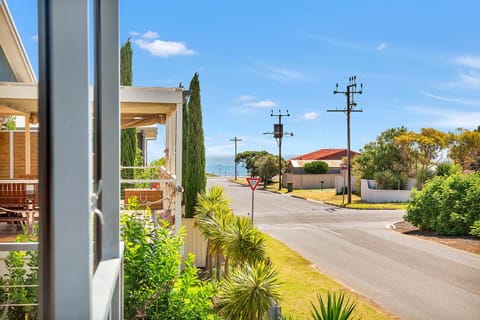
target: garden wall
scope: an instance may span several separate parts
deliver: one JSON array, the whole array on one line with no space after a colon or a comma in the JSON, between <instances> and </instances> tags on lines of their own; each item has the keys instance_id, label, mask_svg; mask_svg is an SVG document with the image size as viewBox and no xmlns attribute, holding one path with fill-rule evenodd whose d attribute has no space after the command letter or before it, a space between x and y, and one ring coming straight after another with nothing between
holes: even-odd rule
<instances>
[{"instance_id":1,"label":"garden wall","mask_svg":"<svg viewBox=\"0 0 480 320\"><path fill-rule=\"evenodd\" d=\"M363 201L373 203L396 202L408 202L410 196L411 190L380 190L376 189L377 185L375 180L371 180L361 179L361 197ZM412 183L409 183L410 188L411 187Z\"/></svg>"}]
</instances>

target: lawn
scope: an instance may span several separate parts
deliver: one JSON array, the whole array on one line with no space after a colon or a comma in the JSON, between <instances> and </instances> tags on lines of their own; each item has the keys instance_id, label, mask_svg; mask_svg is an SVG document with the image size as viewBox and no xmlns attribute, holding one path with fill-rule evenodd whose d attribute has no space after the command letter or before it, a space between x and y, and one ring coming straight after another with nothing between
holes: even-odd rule
<instances>
[{"instance_id":1,"label":"lawn","mask_svg":"<svg viewBox=\"0 0 480 320\"><path fill-rule=\"evenodd\" d=\"M280 303L282 310L282 314L292 316L294 320L307 319L310 313L310 301L316 301L316 294L320 293L324 298L327 291L333 291L344 292L351 299L357 303L355 315L358 318L373 320L388 319L396 319L381 311L366 298L352 292L334 280L322 274L308 261L297 254L282 243L264 234L267 244L267 250L272 261L279 273L279 277L283 284L281 290L281 295L282 299Z\"/></svg>"},{"instance_id":2,"label":"lawn","mask_svg":"<svg viewBox=\"0 0 480 320\"><path fill-rule=\"evenodd\" d=\"M303 190L295 190L287 194L294 196L311 200L320 201L329 204L340 206L345 202L345 207L353 209L406 209L406 203L364 203L358 195L352 194L352 204L346 204L347 200L347 194L342 202L342 194L336 196L335 189L305 189ZM287 189L283 187L280 191L278 191L278 182L267 185L267 190L284 194L287 193ZM245 185L249 185L248 184L245 178L240 178L235 181L231 181ZM263 183L256 188L263 189Z\"/></svg>"}]
</instances>

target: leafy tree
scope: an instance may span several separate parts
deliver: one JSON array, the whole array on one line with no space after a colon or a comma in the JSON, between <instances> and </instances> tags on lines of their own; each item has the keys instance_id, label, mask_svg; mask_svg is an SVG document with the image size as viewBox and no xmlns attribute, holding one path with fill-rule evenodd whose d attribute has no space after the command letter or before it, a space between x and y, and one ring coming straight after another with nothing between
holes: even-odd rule
<instances>
[{"instance_id":1,"label":"leafy tree","mask_svg":"<svg viewBox=\"0 0 480 320\"><path fill-rule=\"evenodd\" d=\"M268 318L268 311L270 307L278 303L280 282L278 280L278 272L269 264L262 262L254 265L246 264L242 267L235 270L230 277L224 279L220 285L219 292L219 300L218 305L221 315L224 319L239 320L259 320Z\"/></svg>"},{"instance_id":2,"label":"leafy tree","mask_svg":"<svg viewBox=\"0 0 480 320\"><path fill-rule=\"evenodd\" d=\"M121 129L121 166L135 166L136 160L137 141L136 128ZM132 84L133 73L132 68L132 57L133 53L130 38L121 46L120 53L120 84L126 86L131 86ZM126 179L130 179L134 178L134 170L122 170L122 178Z\"/></svg>"},{"instance_id":3,"label":"leafy tree","mask_svg":"<svg viewBox=\"0 0 480 320\"><path fill-rule=\"evenodd\" d=\"M404 184L409 170L408 162L402 154L401 149L397 146L396 138L408 130L404 127L399 127L386 130L379 135L374 142L370 142L361 149L361 154L357 155L353 160L353 166L355 173L364 179L374 179L376 173L389 171L394 175L396 180Z\"/></svg>"},{"instance_id":4,"label":"leafy tree","mask_svg":"<svg viewBox=\"0 0 480 320\"><path fill-rule=\"evenodd\" d=\"M451 145L449 153L449 156L455 163L460 165L464 171L469 170L480 171L480 125L475 131L471 131L463 129L459 129L457 133L451 135Z\"/></svg>"},{"instance_id":5,"label":"leafy tree","mask_svg":"<svg viewBox=\"0 0 480 320\"><path fill-rule=\"evenodd\" d=\"M187 132L185 160L189 162L185 171L184 197L185 209L185 218L191 218L194 216L196 199L197 194L205 191L206 185L206 181L205 166L206 162L205 157L205 147L204 138L200 89L199 74L195 73L190 83L190 90L191 94L188 103L187 119L188 127Z\"/></svg>"},{"instance_id":6,"label":"leafy tree","mask_svg":"<svg viewBox=\"0 0 480 320\"><path fill-rule=\"evenodd\" d=\"M323 174L327 173L329 168L328 164L324 161L318 160L320 161L314 161L306 163L305 164L303 167L306 172L314 174Z\"/></svg>"},{"instance_id":7,"label":"leafy tree","mask_svg":"<svg viewBox=\"0 0 480 320\"><path fill-rule=\"evenodd\" d=\"M431 128L422 128L420 133L408 132L404 132L397 137L397 141L401 145L408 145L410 153L415 159L423 170L427 169L438 156L439 152L447 146L448 142L448 135L441 131Z\"/></svg>"},{"instance_id":8,"label":"leafy tree","mask_svg":"<svg viewBox=\"0 0 480 320\"><path fill-rule=\"evenodd\" d=\"M258 176L260 176L263 180L264 184L264 188L266 188L268 180L269 180L278 173L278 162L275 156L274 156L270 154L259 156L255 162L255 167L258 172Z\"/></svg>"},{"instance_id":9,"label":"leafy tree","mask_svg":"<svg viewBox=\"0 0 480 320\"><path fill-rule=\"evenodd\" d=\"M248 173L251 177L258 176L259 176L259 172L258 169L255 164L257 160L261 157L270 154L266 151L243 151L245 152L238 153L235 159L235 162L242 164L242 166L246 168L248 172Z\"/></svg>"}]
</instances>

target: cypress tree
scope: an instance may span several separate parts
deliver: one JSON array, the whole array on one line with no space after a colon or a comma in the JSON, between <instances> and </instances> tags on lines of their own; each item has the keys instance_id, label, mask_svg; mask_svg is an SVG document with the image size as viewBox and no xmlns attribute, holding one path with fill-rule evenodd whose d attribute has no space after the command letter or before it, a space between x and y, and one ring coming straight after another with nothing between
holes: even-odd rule
<instances>
[{"instance_id":1,"label":"cypress tree","mask_svg":"<svg viewBox=\"0 0 480 320\"><path fill-rule=\"evenodd\" d=\"M137 144L136 128L121 129L121 166L135 166L135 160ZM121 46L120 55L120 85L131 86L133 81L132 58L133 53L132 51L130 38ZM122 170L122 178L127 179L132 179L134 176L134 170Z\"/></svg>"},{"instance_id":2,"label":"cypress tree","mask_svg":"<svg viewBox=\"0 0 480 320\"><path fill-rule=\"evenodd\" d=\"M205 150L202 114L199 77L198 73L195 73L190 83L190 97L188 101L187 112L187 135L186 156L185 161L188 162L186 173L185 187L185 218L193 218L197 194L205 191L206 185L206 181L205 166L206 162L205 157Z\"/></svg>"},{"instance_id":3,"label":"cypress tree","mask_svg":"<svg viewBox=\"0 0 480 320\"><path fill-rule=\"evenodd\" d=\"M182 186L186 186L187 182L188 169L189 161L187 161L188 157L187 156L187 146L189 137L188 132L188 104L186 99L183 104L182 111L183 109L182 126L182 138L183 136L182 143ZM183 84L181 82L179 85L180 88L184 88ZM185 199L183 199L184 203Z\"/></svg>"}]
</instances>

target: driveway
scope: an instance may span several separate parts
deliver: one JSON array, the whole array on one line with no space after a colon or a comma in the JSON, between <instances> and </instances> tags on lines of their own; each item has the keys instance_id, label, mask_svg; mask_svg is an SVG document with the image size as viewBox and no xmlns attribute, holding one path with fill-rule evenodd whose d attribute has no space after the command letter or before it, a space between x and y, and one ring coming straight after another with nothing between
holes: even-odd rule
<instances>
[{"instance_id":1,"label":"driveway","mask_svg":"<svg viewBox=\"0 0 480 320\"><path fill-rule=\"evenodd\" d=\"M385 226L402 219L404 212L400 210L359 210L343 209L316 202L308 201L256 189L255 199L254 223L263 231L281 241L316 265L323 272L338 280L348 287L371 299L394 315L404 319L480 319L480 256L405 235L386 229ZM247 215L251 212L251 193L250 188L231 183L223 179L209 179L208 185L221 185L233 201L232 208L236 214Z\"/></svg>"}]
</instances>

